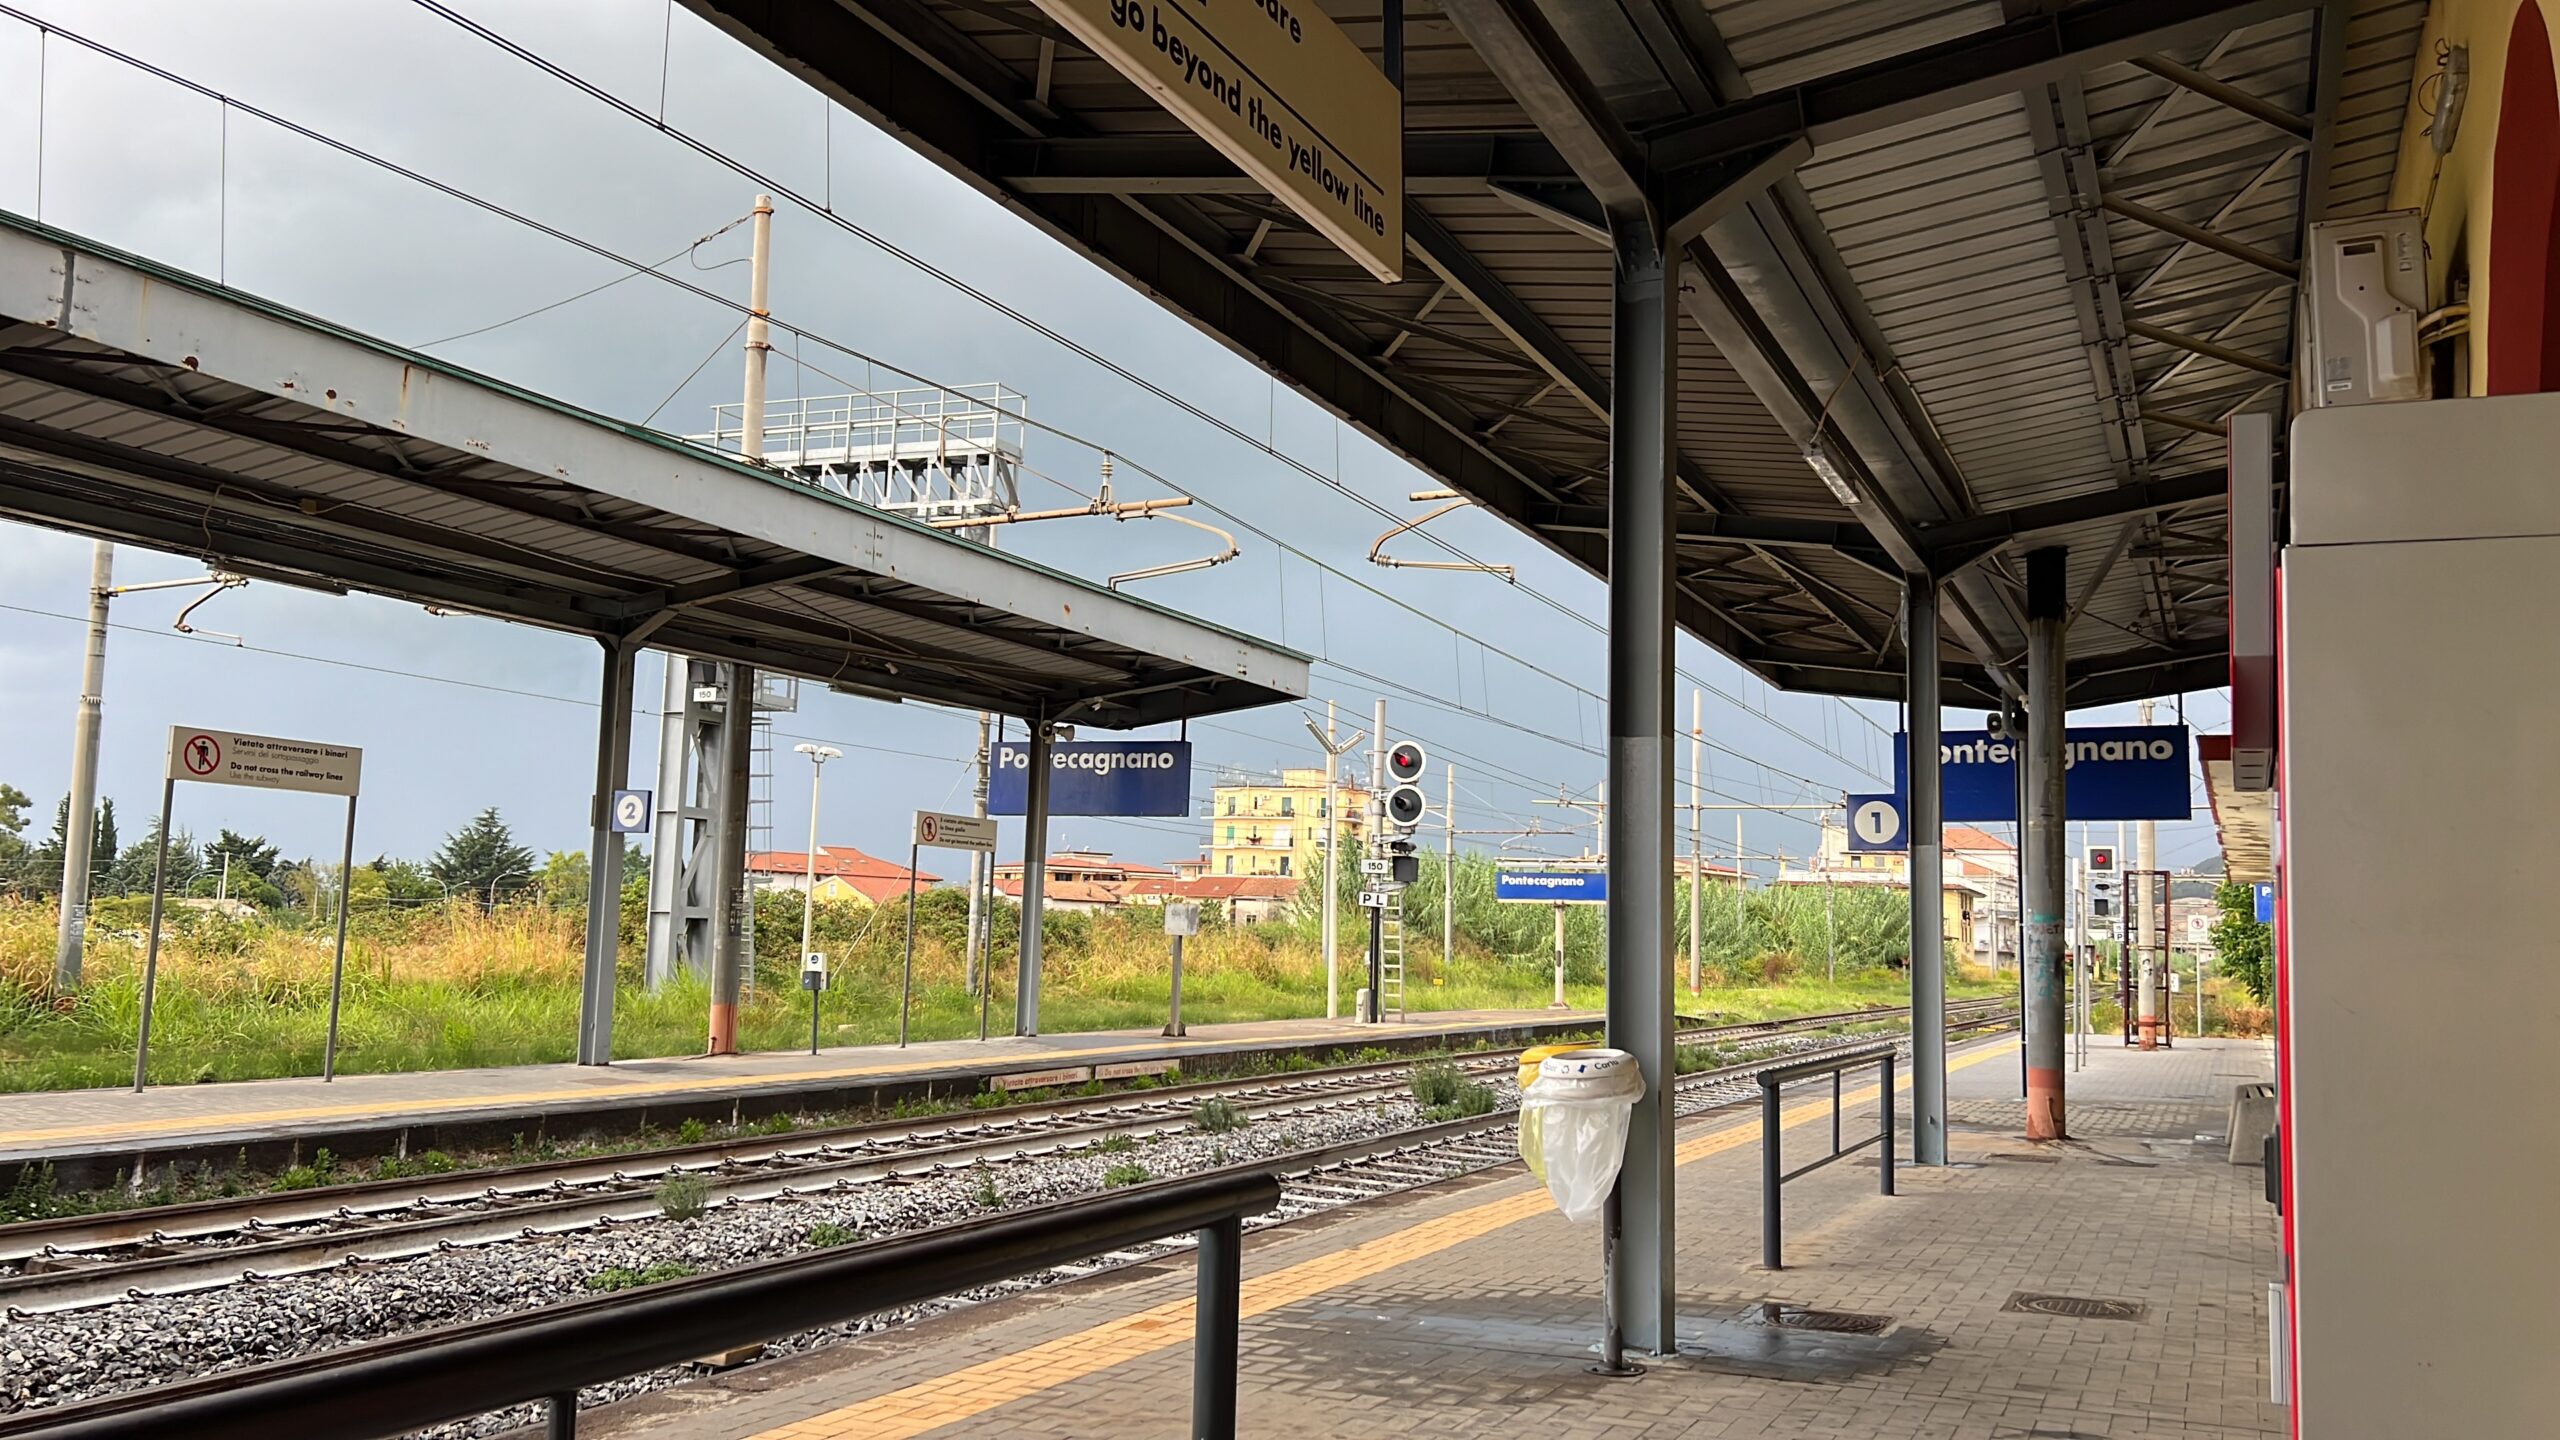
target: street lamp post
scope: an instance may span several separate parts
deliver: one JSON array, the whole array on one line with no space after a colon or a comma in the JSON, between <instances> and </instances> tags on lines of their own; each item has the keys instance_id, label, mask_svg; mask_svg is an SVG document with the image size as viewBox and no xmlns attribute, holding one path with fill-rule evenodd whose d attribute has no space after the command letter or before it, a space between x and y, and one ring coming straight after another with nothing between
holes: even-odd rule
<instances>
[{"instance_id":1,"label":"street lamp post","mask_svg":"<svg viewBox=\"0 0 2560 1440\"><path fill-rule=\"evenodd\" d=\"M803 923L800 944L800 953L804 966L813 942L813 931L816 858L818 849L819 807L823 766L829 760L841 757L842 752L835 747L801 742L794 747L797 752L809 756L813 765L808 844L805 856Z\"/></svg>"}]
</instances>

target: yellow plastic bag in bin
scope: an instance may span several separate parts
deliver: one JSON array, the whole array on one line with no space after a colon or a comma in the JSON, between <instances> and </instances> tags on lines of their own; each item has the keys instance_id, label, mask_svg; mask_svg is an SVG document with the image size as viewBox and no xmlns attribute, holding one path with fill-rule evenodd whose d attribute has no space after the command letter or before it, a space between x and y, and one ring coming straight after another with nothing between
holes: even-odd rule
<instances>
[{"instance_id":1,"label":"yellow plastic bag in bin","mask_svg":"<svg viewBox=\"0 0 2560 1440\"><path fill-rule=\"evenodd\" d=\"M1646 1089L1634 1055L1607 1048L1581 1048L1550 1056L1540 1062L1536 1078L1521 1097L1523 1152L1567 1219L1579 1223L1598 1216L1621 1168L1632 1108Z\"/></svg>"},{"instance_id":2,"label":"yellow plastic bag in bin","mask_svg":"<svg viewBox=\"0 0 2560 1440\"><path fill-rule=\"evenodd\" d=\"M1573 1043L1532 1047L1523 1052L1518 1061L1517 1083L1521 1098L1519 1133L1520 1153L1530 1172L1544 1183L1546 1177L1542 1138L1543 1123L1541 1114L1527 1104L1528 1093L1538 1078L1543 1061L1556 1055L1593 1048L1585 1044Z\"/></svg>"}]
</instances>

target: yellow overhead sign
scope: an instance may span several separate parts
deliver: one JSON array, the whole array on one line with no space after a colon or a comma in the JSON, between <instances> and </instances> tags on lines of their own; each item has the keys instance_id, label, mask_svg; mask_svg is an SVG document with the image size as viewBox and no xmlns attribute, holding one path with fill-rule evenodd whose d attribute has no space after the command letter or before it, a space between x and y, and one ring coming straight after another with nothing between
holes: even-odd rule
<instances>
[{"instance_id":1,"label":"yellow overhead sign","mask_svg":"<svg viewBox=\"0 0 2560 1440\"><path fill-rule=\"evenodd\" d=\"M1403 262L1402 95L1360 48L1310 0L1036 0L1040 8L1242 169L1380 280L1399 281Z\"/></svg>"}]
</instances>

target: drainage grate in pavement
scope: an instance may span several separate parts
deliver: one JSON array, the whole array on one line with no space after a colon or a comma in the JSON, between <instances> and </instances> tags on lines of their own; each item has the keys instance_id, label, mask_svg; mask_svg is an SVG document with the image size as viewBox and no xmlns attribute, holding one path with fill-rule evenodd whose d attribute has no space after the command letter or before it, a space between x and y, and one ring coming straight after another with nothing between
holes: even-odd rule
<instances>
[{"instance_id":1,"label":"drainage grate in pavement","mask_svg":"<svg viewBox=\"0 0 2560 1440\"><path fill-rule=\"evenodd\" d=\"M1892 1316L1827 1310L1766 1302L1747 1311L1743 1319L1749 1323L1785 1329L1840 1334L1877 1335L1892 1324Z\"/></svg>"},{"instance_id":2,"label":"drainage grate in pavement","mask_svg":"<svg viewBox=\"0 0 2560 1440\"><path fill-rule=\"evenodd\" d=\"M2147 1314L2147 1305L2133 1301L2024 1292L2015 1292L2003 1307L2004 1311L2045 1315L2062 1318L2083 1319L2135 1320Z\"/></svg>"}]
</instances>

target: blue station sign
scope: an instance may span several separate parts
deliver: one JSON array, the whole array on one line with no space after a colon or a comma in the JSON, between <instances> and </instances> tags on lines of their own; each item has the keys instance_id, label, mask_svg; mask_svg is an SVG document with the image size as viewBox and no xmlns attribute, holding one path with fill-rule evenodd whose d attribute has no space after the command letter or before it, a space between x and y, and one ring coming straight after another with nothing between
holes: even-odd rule
<instances>
[{"instance_id":1,"label":"blue station sign","mask_svg":"<svg viewBox=\"0 0 2560 1440\"><path fill-rule=\"evenodd\" d=\"M2089 726L2067 730L2065 748L2067 817L2073 821L2191 819L2189 736L2183 726ZM1982 731L1945 731L1941 745L1943 818L1949 822L2014 822L2017 818L2017 776L2023 745ZM1895 747L1895 795L1908 796L1907 735Z\"/></svg>"},{"instance_id":2,"label":"blue station sign","mask_svg":"<svg viewBox=\"0 0 2560 1440\"><path fill-rule=\"evenodd\" d=\"M2271 924L2275 920L2276 904L2276 888L2272 882L2256 882L2251 885L2255 918L2258 922Z\"/></svg>"},{"instance_id":3,"label":"blue station sign","mask_svg":"<svg viewBox=\"0 0 2560 1440\"><path fill-rule=\"evenodd\" d=\"M1496 900L1547 903L1603 903L1609 898L1606 871L1526 871L1504 870L1496 874Z\"/></svg>"},{"instance_id":4,"label":"blue station sign","mask_svg":"<svg viewBox=\"0 0 2560 1440\"><path fill-rule=\"evenodd\" d=\"M1054 816L1187 816L1190 812L1192 746L1180 740L1152 741L1062 742L1051 746L1050 813ZM997 747L989 794L989 814L1020 817L1026 813L1030 748L1026 742L1007 742Z\"/></svg>"}]
</instances>

